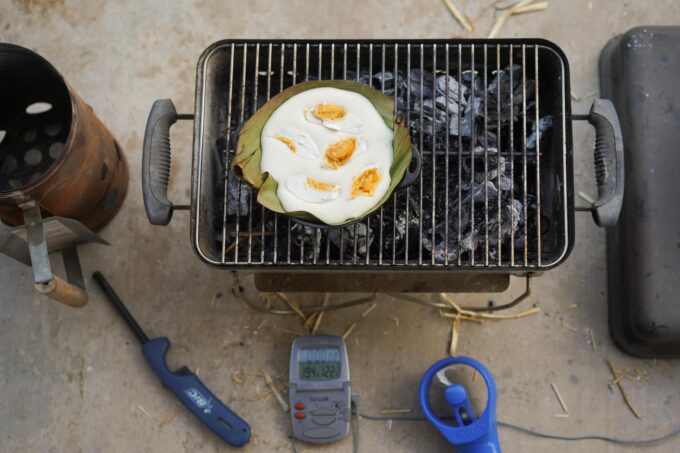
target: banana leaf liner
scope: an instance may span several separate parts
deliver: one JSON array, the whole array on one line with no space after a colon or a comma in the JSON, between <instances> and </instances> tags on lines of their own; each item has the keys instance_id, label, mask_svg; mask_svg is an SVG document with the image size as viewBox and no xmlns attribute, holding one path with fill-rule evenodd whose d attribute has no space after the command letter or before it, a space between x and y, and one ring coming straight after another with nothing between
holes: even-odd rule
<instances>
[{"instance_id":1,"label":"banana leaf liner","mask_svg":"<svg viewBox=\"0 0 680 453\"><path fill-rule=\"evenodd\" d=\"M379 202L373 208L362 215L363 217L373 212L385 203L400 182L412 158L412 145L403 116L395 117L393 100L388 96L372 88L356 82L339 80L322 80L306 82L292 86L272 98L257 111L242 127L239 134L233 168L236 175L258 190L257 201L270 210L312 223L326 224L307 211L286 212L277 195L278 182L268 173L261 173L260 166L262 150L261 145L261 134L266 123L275 110L291 97L310 89L324 87L330 87L355 92L367 98L374 106L386 124L393 132L393 160L390 170L391 182L388 190ZM356 218L351 218L332 226L339 226L353 222Z\"/></svg>"}]
</instances>

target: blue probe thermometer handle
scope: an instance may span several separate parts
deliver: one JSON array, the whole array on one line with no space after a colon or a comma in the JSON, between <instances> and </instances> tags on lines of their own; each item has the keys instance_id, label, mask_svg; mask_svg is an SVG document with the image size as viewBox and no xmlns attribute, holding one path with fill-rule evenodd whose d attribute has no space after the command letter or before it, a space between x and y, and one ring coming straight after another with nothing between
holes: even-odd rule
<instances>
[{"instance_id":1,"label":"blue probe thermometer handle","mask_svg":"<svg viewBox=\"0 0 680 453\"><path fill-rule=\"evenodd\" d=\"M229 445L235 447L241 447L250 440L250 428L247 422L240 418L223 403L203 384L199 378L185 366L173 372L168 368L165 358L171 342L165 337L156 337L142 344L142 351L149 365L165 387L174 393L177 398L202 422Z\"/></svg>"}]
</instances>

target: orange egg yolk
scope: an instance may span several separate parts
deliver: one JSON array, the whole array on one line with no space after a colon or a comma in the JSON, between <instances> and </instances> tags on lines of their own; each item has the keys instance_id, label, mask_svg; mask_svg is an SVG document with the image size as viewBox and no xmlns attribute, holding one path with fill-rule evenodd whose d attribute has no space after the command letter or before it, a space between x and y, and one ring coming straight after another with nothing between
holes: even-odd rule
<instances>
[{"instance_id":1,"label":"orange egg yolk","mask_svg":"<svg viewBox=\"0 0 680 453\"><path fill-rule=\"evenodd\" d=\"M288 146L289 149L294 152L297 152L297 148L295 143L293 139L289 137L281 136L276 136L275 138L283 143Z\"/></svg>"},{"instance_id":2,"label":"orange egg yolk","mask_svg":"<svg viewBox=\"0 0 680 453\"><path fill-rule=\"evenodd\" d=\"M357 141L355 137L349 137L341 140L327 147L324 158L324 162L329 168L336 169L346 164L351 158L355 152L357 147Z\"/></svg>"},{"instance_id":3,"label":"orange egg yolk","mask_svg":"<svg viewBox=\"0 0 680 453\"><path fill-rule=\"evenodd\" d=\"M355 198L359 196L373 196L378 185L382 178L377 168L370 168L365 170L355 178L352 183L351 198Z\"/></svg>"},{"instance_id":4,"label":"orange egg yolk","mask_svg":"<svg viewBox=\"0 0 680 453\"><path fill-rule=\"evenodd\" d=\"M308 176L306 181L309 186L319 191L328 192L333 191L337 189L336 185L329 184L317 181L310 177L309 178Z\"/></svg>"},{"instance_id":5,"label":"orange egg yolk","mask_svg":"<svg viewBox=\"0 0 680 453\"><path fill-rule=\"evenodd\" d=\"M329 103L321 103L316 105L315 109L313 113L318 119L331 121L335 121L340 120L344 118L346 114L345 109L341 106Z\"/></svg>"}]
</instances>

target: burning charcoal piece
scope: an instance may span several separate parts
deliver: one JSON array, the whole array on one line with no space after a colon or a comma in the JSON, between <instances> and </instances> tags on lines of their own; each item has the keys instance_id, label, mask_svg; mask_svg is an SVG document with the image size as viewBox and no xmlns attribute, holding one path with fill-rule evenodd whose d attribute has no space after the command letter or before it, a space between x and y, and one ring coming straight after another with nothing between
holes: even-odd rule
<instances>
[{"instance_id":1,"label":"burning charcoal piece","mask_svg":"<svg viewBox=\"0 0 680 453\"><path fill-rule=\"evenodd\" d=\"M433 93L434 75L430 72L426 71L422 71L419 69L410 70L409 79L411 94L411 99L414 101L420 101L421 95L423 99L433 99Z\"/></svg>"},{"instance_id":2,"label":"burning charcoal piece","mask_svg":"<svg viewBox=\"0 0 680 453\"><path fill-rule=\"evenodd\" d=\"M365 72L359 74L359 78L357 78L357 74L356 71L348 70L347 69L346 76L346 80L356 81L360 83L368 85L369 83L369 77L367 73Z\"/></svg>"},{"instance_id":3,"label":"burning charcoal piece","mask_svg":"<svg viewBox=\"0 0 680 453\"><path fill-rule=\"evenodd\" d=\"M483 77L479 75L478 71L466 70L462 72L462 80L464 84L471 89L474 88L475 96L478 96L482 92L484 88L484 84ZM474 81L474 87L472 86Z\"/></svg>"},{"instance_id":4,"label":"burning charcoal piece","mask_svg":"<svg viewBox=\"0 0 680 453\"><path fill-rule=\"evenodd\" d=\"M448 97L441 95L435 98L435 105L437 109L443 112L447 111L451 114L457 115L460 111L460 106L457 101L453 101Z\"/></svg>"},{"instance_id":5,"label":"burning charcoal piece","mask_svg":"<svg viewBox=\"0 0 680 453\"><path fill-rule=\"evenodd\" d=\"M393 73L388 71L384 71L386 72L381 72L373 76L374 82L374 88L382 90L386 94L391 95L394 93L395 87L395 77Z\"/></svg>"},{"instance_id":6,"label":"burning charcoal piece","mask_svg":"<svg viewBox=\"0 0 680 453\"><path fill-rule=\"evenodd\" d=\"M497 72L491 77L491 81L488 87L486 101L486 110L489 123L497 123L499 118L498 111L500 105L500 122L507 125L512 119L510 110L510 94L511 90L510 83L510 72L507 68ZM516 79L512 81L516 85Z\"/></svg>"},{"instance_id":7,"label":"burning charcoal piece","mask_svg":"<svg viewBox=\"0 0 680 453\"><path fill-rule=\"evenodd\" d=\"M469 91L467 87L459 84L455 78L449 75L444 74L437 77L436 81L437 89L437 93L446 96L450 102L458 103L465 105L467 96Z\"/></svg>"},{"instance_id":8,"label":"burning charcoal piece","mask_svg":"<svg viewBox=\"0 0 680 453\"><path fill-rule=\"evenodd\" d=\"M304 226L298 223L293 223L291 226L291 241L295 249L295 256L299 256L301 248L303 249L304 259L310 261L319 258L320 254L321 242L322 234L320 229Z\"/></svg>"},{"instance_id":9,"label":"burning charcoal piece","mask_svg":"<svg viewBox=\"0 0 680 453\"><path fill-rule=\"evenodd\" d=\"M368 231L365 223L358 223L340 228L329 229L328 233L331 243L340 250L345 258L352 258L354 251L354 242L357 241L357 255L365 255L368 248L373 241L373 231ZM341 235L344 235L341 248Z\"/></svg>"},{"instance_id":10,"label":"burning charcoal piece","mask_svg":"<svg viewBox=\"0 0 680 453\"><path fill-rule=\"evenodd\" d=\"M524 93L526 93L526 109L528 110L534 106L535 92L536 88L535 81L531 79L527 79L524 88L520 82L517 86L516 84L513 94L513 103L514 113L518 116L522 114L523 109L523 105Z\"/></svg>"},{"instance_id":11,"label":"burning charcoal piece","mask_svg":"<svg viewBox=\"0 0 680 453\"><path fill-rule=\"evenodd\" d=\"M243 217L247 216L249 211L249 203L252 190L249 186L240 183L238 178L232 173L230 173L227 182L227 216L235 216L237 212Z\"/></svg>"},{"instance_id":12,"label":"burning charcoal piece","mask_svg":"<svg viewBox=\"0 0 680 453\"><path fill-rule=\"evenodd\" d=\"M541 140L545 134L549 132L552 128L553 124L553 115L548 115L539 119L538 132L538 139L537 136L536 125L534 121L532 124L532 130L531 134L527 137L527 149L535 149L536 147L537 140Z\"/></svg>"}]
</instances>

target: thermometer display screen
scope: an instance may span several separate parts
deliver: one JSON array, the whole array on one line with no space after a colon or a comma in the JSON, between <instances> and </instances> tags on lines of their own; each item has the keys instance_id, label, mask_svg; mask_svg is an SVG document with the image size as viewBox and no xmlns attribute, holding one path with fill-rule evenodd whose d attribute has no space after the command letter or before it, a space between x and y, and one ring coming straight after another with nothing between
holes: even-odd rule
<instances>
[{"instance_id":1,"label":"thermometer display screen","mask_svg":"<svg viewBox=\"0 0 680 453\"><path fill-rule=\"evenodd\" d=\"M299 350L299 374L301 379L313 381L338 379L341 373L340 350L336 347L324 347L322 348L307 348Z\"/></svg>"}]
</instances>

